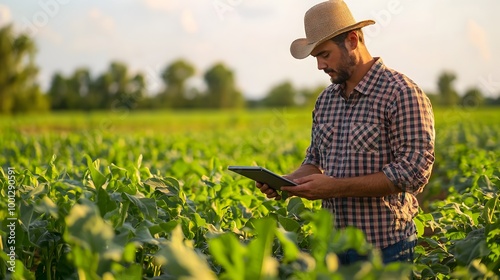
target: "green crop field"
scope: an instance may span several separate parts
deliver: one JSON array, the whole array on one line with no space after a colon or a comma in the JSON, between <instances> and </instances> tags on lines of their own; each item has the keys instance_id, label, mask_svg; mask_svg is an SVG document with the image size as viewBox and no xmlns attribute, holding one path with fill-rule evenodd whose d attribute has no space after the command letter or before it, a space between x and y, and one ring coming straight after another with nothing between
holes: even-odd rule
<instances>
[{"instance_id":1,"label":"green crop field","mask_svg":"<svg viewBox=\"0 0 500 280\"><path fill-rule=\"evenodd\" d=\"M269 200L257 190L251 181L227 171L227 165L261 165L282 174L288 173L300 165L309 142L311 114L308 110L275 109L264 111L213 111L64 113L1 118L0 159L0 231L1 245L0 279L401 279L413 274L414 279L500 279L500 111L491 109L436 109L436 162L430 183L419 197L421 212L415 219L419 230L419 240L415 265L396 263L384 266L377 251L364 241L363 234L354 229L334 231L330 214L320 209L320 203L293 197L280 201ZM369 254L369 260L347 267L339 267L335 253L351 248Z\"/></svg>"}]
</instances>

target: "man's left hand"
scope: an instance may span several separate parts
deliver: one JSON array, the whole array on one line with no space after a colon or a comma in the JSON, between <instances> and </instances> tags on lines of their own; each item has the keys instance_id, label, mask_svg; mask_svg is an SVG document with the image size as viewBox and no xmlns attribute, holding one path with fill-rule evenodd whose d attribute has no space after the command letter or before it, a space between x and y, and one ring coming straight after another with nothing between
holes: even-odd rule
<instances>
[{"instance_id":1,"label":"man's left hand","mask_svg":"<svg viewBox=\"0 0 500 280\"><path fill-rule=\"evenodd\" d=\"M335 178L330 177L323 174L313 174L300 178L292 180L299 185L295 186L289 187L282 187L281 190L289 192L289 194L312 200L330 198L335 196L334 192L335 190L334 186Z\"/></svg>"}]
</instances>

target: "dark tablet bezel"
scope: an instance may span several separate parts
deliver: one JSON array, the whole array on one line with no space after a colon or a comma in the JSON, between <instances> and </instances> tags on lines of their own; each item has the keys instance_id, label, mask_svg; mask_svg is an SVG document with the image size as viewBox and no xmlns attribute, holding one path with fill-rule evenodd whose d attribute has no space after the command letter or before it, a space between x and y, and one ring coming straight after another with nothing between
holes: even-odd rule
<instances>
[{"instance_id":1,"label":"dark tablet bezel","mask_svg":"<svg viewBox=\"0 0 500 280\"><path fill-rule=\"evenodd\" d=\"M280 190L282 186L296 186L297 184L292 181L285 178L265 168L258 166L229 166L228 170L235 172L248 178L258 182L266 184L270 187L276 190Z\"/></svg>"}]
</instances>

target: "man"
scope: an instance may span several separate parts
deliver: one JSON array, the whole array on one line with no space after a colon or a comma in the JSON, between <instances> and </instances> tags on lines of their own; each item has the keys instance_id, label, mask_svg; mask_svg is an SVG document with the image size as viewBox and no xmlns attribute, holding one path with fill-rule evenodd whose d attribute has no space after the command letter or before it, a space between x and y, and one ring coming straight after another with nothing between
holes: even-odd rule
<instances>
[{"instance_id":1,"label":"man","mask_svg":"<svg viewBox=\"0 0 500 280\"><path fill-rule=\"evenodd\" d=\"M415 195L422 191L430 176L434 158L434 123L431 105L423 91L412 81L404 75L386 67L380 58L372 57L365 46L361 27L376 23L370 20L355 22L346 4L342 1L327 1L313 7L304 15L306 38L295 40L291 45L291 55L300 60L310 55L316 58L318 68L328 74L332 83L319 96L314 107L311 142L302 165L286 177L295 181L299 186L281 188L290 194L312 200L322 199L322 207L330 210L334 216L336 228L357 227L364 232L368 241L381 250L385 263L396 261L413 261L413 249L416 244L416 230L413 220L418 211L418 204ZM338 255L343 265L367 258L352 250ZM266 185L257 183L257 187L269 198L280 198L278 193Z\"/></svg>"}]
</instances>

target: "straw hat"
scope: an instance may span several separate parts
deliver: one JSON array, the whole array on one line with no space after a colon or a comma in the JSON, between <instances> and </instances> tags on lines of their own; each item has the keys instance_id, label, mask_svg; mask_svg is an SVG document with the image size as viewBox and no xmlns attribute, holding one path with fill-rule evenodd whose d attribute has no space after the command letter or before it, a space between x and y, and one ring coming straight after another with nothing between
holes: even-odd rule
<instances>
[{"instance_id":1,"label":"straw hat","mask_svg":"<svg viewBox=\"0 0 500 280\"><path fill-rule=\"evenodd\" d=\"M332 0L320 3L314 6L307 11L304 18L304 23L306 38L301 38L292 42L290 49L291 53L294 58L301 59L306 58L316 46L342 33L376 23L372 20L366 20L358 22L355 21L349 9L343 0Z\"/></svg>"}]
</instances>

